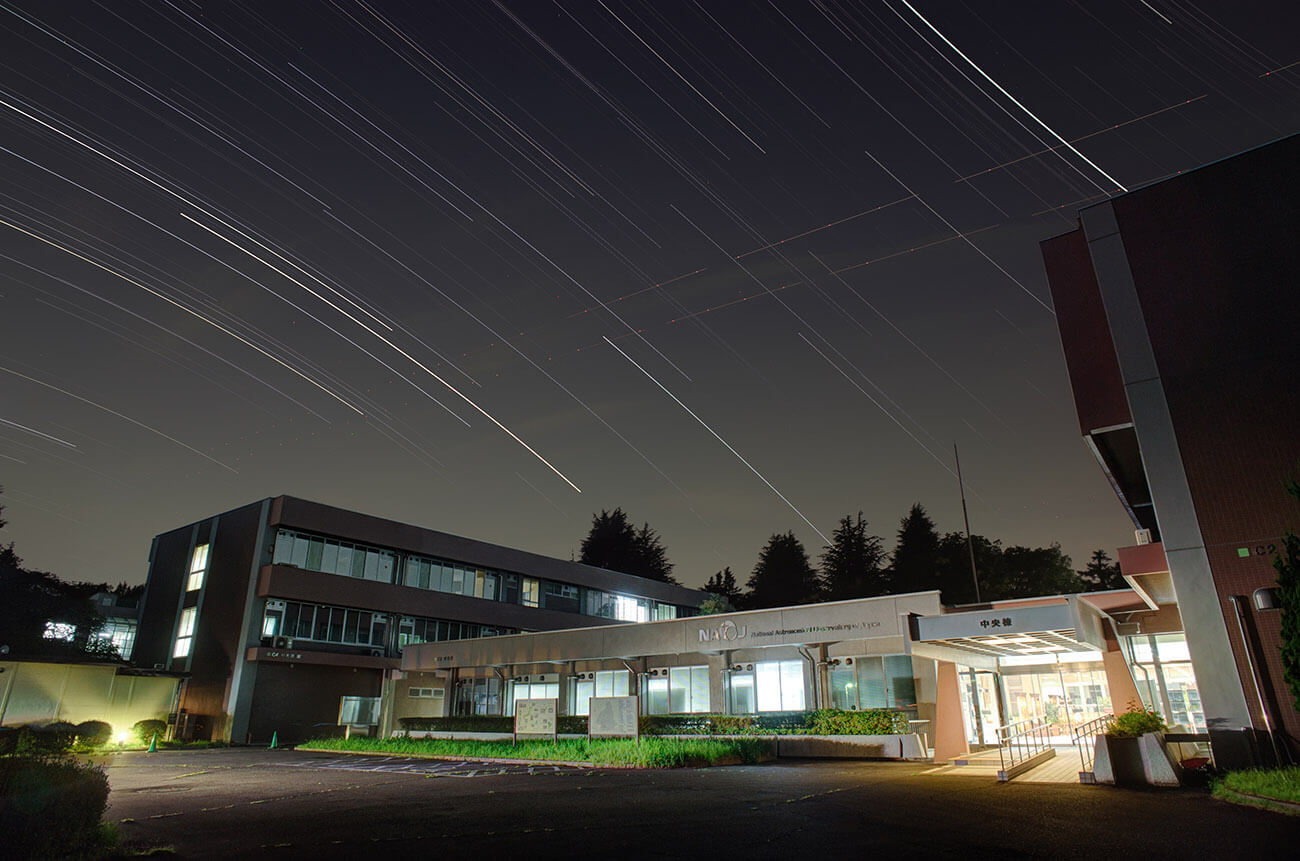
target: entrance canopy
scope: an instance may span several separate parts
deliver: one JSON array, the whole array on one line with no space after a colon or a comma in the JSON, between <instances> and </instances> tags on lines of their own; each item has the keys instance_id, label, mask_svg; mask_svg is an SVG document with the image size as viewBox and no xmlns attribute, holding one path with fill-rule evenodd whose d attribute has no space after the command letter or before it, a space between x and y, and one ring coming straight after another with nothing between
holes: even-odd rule
<instances>
[{"instance_id":1,"label":"entrance canopy","mask_svg":"<svg viewBox=\"0 0 1300 861\"><path fill-rule=\"evenodd\" d=\"M1046 658L1055 653L1105 651L1106 647L1101 623L1102 613L1080 596L1071 595L1026 602L1001 602L981 608L920 617L915 620L913 640L922 643L936 644L978 655L995 657L1014 656L1042 656Z\"/></svg>"}]
</instances>

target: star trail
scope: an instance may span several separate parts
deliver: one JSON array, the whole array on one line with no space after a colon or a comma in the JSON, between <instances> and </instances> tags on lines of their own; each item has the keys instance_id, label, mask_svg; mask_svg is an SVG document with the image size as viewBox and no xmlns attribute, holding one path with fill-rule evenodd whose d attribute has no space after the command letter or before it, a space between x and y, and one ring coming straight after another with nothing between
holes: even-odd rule
<instances>
[{"instance_id":1,"label":"star trail","mask_svg":"<svg viewBox=\"0 0 1300 861\"><path fill-rule=\"evenodd\" d=\"M152 535L263 496L285 493L564 558L576 551L593 512L618 506L659 531L683 583L698 586L723 565L747 572L768 535L793 529L815 555L840 516L860 509L888 545L907 507L920 500L944 530L961 522L947 452L960 445L974 531L1027 546L1059 541L1080 568L1093 548L1131 544L1130 529L1079 437L1037 242L1071 228L1078 207L1300 130L1300 10L1279 0L1224 5L1178 0L978 4L935 0L429 3L340 0L301 4L157 2L0 3L0 478L10 539L29 565L72 579L141 582Z\"/></svg>"}]
</instances>

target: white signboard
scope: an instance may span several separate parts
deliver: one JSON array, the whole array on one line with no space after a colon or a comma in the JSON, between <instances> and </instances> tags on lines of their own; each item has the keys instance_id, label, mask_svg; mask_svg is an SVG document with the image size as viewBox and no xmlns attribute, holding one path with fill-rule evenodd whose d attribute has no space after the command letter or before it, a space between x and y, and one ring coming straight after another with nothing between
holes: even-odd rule
<instances>
[{"instance_id":1,"label":"white signboard","mask_svg":"<svg viewBox=\"0 0 1300 861\"><path fill-rule=\"evenodd\" d=\"M588 734L590 738L606 737L611 739L624 737L639 738L638 696L590 697L589 704Z\"/></svg>"},{"instance_id":2,"label":"white signboard","mask_svg":"<svg viewBox=\"0 0 1300 861\"><path fill-rule=\"evenodd\" d=\"M556 739L557 733L557 701L554 697L547 699L529 699L516 701L514 733L516 737L523 735L546 735Z\"/></svg>"}]
</instances>

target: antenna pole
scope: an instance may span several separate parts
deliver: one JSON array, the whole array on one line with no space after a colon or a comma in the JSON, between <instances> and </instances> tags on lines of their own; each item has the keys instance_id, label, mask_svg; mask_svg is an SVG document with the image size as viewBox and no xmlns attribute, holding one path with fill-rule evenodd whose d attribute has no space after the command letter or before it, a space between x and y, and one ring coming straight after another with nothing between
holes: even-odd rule
<instances>
[{"instance_id":1,"label":"antenna pole","mask_svg":"<svg viewBox=\"0 0 1300 861\"><path fill-rule=\"evenodd\" d=\"M981 603L979 582L970 530L965 495L957 446L954 442L954 456L959 484L965 531L972 576L975 592L976 602Z\"/></svg>"}]
</instances>

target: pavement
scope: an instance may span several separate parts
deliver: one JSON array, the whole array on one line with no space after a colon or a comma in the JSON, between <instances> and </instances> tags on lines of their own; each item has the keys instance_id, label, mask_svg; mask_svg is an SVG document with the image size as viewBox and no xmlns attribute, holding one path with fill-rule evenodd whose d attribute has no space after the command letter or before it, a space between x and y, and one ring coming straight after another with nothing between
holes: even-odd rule
<instances>
[{"instance_id":1,"label":"pavement","mask_svg":"<svg viewBox=\"0 0 1300 861\"><path fill-rule=\"evenodd\" d=\"M553 858L863 859L881 853L908 858L1098 858L1123 854L1146 858L1293 858L1300 841L1300 818L1232 805L1191 790L1144 791L1047 783L998 783L990 778L926 775L929 764L785 759L761 765L669 770L604 769L536 764L500 764L239 748L116 754L104 760L111 787L108 813L128 851L168 848L179 858L326 858L405 854L480 859L517 853L520 861Z\"/></svg>"}]
</instances>

